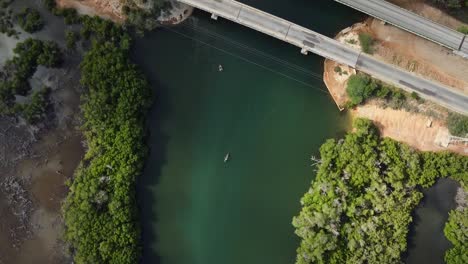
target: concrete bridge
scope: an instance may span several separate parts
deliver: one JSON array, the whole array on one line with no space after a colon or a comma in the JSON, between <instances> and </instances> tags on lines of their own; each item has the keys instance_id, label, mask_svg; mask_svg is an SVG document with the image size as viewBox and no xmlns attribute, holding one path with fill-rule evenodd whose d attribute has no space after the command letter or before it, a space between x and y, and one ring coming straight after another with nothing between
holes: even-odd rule
<instances>
[{"instance_id":1,"label":"concrete bridge","mask_svg":"<svg viewBox=\"0 0 468 264\"><path fill-rule=\"evenodd\" d=\"M410 73L386 63L379 61L365 54L335 40L293 23L233 0L178 0L178 1L211 13L214 20L219 16L289 43L300 48L302 53L305 54L312 52L321 56L352 67L384 81L411 92L417 92L420 96L433 101L457 112L468 114L468 96L441 84L433 82Z\"/></svg>"},{"instance_id":2,"label":"concrete bridge","mask_svg":"<svg viewBox=\"0 0 468 264\"><path fill-rule=\"evenodd\" d=\"M336 1L388 23L446 47L450 49L455 53L463 57L468 58L468 37L462 33L432 21L407 10L383 0L334 0Z\"/></svg>"}]
</instances>

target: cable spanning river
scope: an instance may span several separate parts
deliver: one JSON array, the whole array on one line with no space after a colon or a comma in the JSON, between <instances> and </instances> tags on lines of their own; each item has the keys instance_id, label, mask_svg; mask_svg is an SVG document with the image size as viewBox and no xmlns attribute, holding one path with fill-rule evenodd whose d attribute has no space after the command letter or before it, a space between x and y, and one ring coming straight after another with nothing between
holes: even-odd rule
<instances>
[{"instance_id":1,"label":"cable spanning river","mask_svg":"<svg viewBox=\"0 0 468 264\"><path fill-rule=\"evenodd\" d=\"M149 118L151 153L143 179L140 183L140 202L142 212L145 262L172 264L257 264L261 263L278 264L293 263L298 243L290 220L300 209L299 200L315 176L310 157L318 154L318 149L325 139L342 135L348 119L337 110L322 81L323 59L314 55L303 56L297 48L225 20L212 21L207 13L196 11L193 17L180 26L158 30L137 41L135 49L136 61L149 77L156 94L155 106ZM347 25L358 20L360 14L331 1L250 1L246 3L283 17L331 36ZM231 157L227 163L222 162L229 151Z\"/></svg>"},{"instance_id":2,"label":"cable spanning river","mask_svg":"<svg viewBox=\"0 0 468 264\"><path fill-rule=\"evenodd\" d=\"M318 154L318 147L328 138L341 136L348 123L347 117L339 112L331 99L323 82L323 59L315 55L302 56L299 49L254 31L222 19L214 22L207 13L196 11L192 17L181 25L157 30L137 40L134 57L150 80L155 92L156 101L148 120L150 129L149 144L151 151L144 175L139 184L139 200L143 225L144 263L181 264L280 264L293 263L298 242L291 224L292 217L300 211L299 199L308 188L315 175L310 157ZM331 37L344 28L362 19L362 15L331 0L262 1L258 0L244 0L245 3ZM228 152L231 156L225 164L224 159Z\"/></svg>"}]
</instances>

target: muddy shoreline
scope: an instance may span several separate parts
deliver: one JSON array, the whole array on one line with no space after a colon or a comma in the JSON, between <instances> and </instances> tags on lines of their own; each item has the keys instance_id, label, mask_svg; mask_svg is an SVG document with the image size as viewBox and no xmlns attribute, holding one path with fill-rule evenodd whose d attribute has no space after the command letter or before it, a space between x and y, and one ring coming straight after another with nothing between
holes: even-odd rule
<instances>
[{"instance_id":1,"label":"muddy shoreline","mask_svg":"<svg viewBox=\"0 0 468 264\"><path fill-rule=\"evenodd\" d=\"M84 153L81 134L78 129L79 123L79 102L77 64L72 64L65 67L71 70L62 75L50 73L58 79L67 80L62 87L52 86L52 99L54 114L47 122L47 126L40 129L21 124L18 120L10 119L0 125L4 137L0 144L0 149L8 150L9 155L4 155L0 168L0 194L6 199L0 199L2 220L0 228L0 263L62 263L67 259L65 246L61 240L63 225L61 214L61 204L67 193L66 180L71 178ZM70 81L69 76L75 70L75 78Z\"/></svg>"},{"instance_id":2,"label":"muddy shoreline","mask_svg":"<svg viewBox=\"0 0 468 264\"><path fill-rule=\"evenodd\" d=\"M79 65L82 54L78 51L69 51L65 49L64 31L73 27L64 25L62 19L51 15L43 6L42 1L16 0L12 5L13 9L17 10L27 6L38 9L45 21L45 28L33 35L21 33L20 40L30 37L55 41L60 45L64 54L64 62L60 68L50 69L39 67L29 82L33 88L44 85L51 88L50 100L51 106L46 118L35 126L29 125L20 118L1 116L0 121L0 218L0 263L64 263L72 261L62 240L63 222L61 215L62 202L67 193L66 181L71 178L84 153L81 133L79 129L81 119L79 106L82 89L79 83L80 76ZM3 35L0 39L0 51L2 55L0 66L12 55L10 44L18 41Z\"/></svg>"}]
</instances>

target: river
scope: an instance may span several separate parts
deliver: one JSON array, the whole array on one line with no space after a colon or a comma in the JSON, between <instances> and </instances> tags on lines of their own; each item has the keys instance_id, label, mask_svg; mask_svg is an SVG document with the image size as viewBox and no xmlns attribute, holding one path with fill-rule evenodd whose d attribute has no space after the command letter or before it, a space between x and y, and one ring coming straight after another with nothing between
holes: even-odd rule
<instances>
[{"instance_id":1,"label":"river","mask_svg":"<svg viewBox=\"0 0 468 264\"><path fill-rule=\"evenodd\" d=\"M149 117L151 153L139 187L145 263L208 264L256 264L261 263L278 264L293 263L298 242L290 221L300 210L299 199L307 189L314 176L310 155L318 155L318 149L326 138L342 136L348 121L347 117L339 112L323 84L323 59L312 54L302 56L298 48L225 20L212 21L207 13L196 11L193 17L179 27L157 30L136 41L134 58L148 77L155 91L155 105ZM362 16L350 9L329 0L323 1L243 1L248 4L328 35L333 36L344 27L359 20ZM228 151L232 156L226 164L222 161ZM224 71L217 71L220 63Z\"/></svg>"},{"instance_id":2,"label":"river","mask_svg":"<svg viewBox=\"0 0 468 264\"><path fill-rule=\"evenodd\" d=\"M339 112L329 95L323 82L323 58L311 54L303 56L298 48L223 19L214 22L207 13L197 10L189 20L176 27L157 30L136 41L133 57L148 77L155 93L155 104L148 118L150 155L144 173L139 182L138 193L143 229L143 263L182 264L280 264L293 263L298 242L290 221L300 210L299 199L308 188L315 175L310 157L318 154L318 149L325 139L342 136L349 122L347 116ZM331 0L262 1L258 0L244 0L243 2L331 37L344 28L363 19L362 15ZM223 162L226 153L230 153L229 162ZM220 64L224 71L217 71Z\"/></svg>"},{"instance_id":3,"label":"river","mask_svg":"<svg viewBox=\"0 0 468 264\"><path fill-rule=\"evenodd\" d=\"M443 229L448 218L448 212L456 207L455 197L459 184L455 181L451 179L439 179L435 185L423 191L424 197L419 205L416 209L413 215L413 224L410 229L410 233L408 243L408 251L406 255L406 264L432 263L444 263L443 258L446 250L450 248L451 244L446 238L444 234Z\"/></svg>"}]
</instances>

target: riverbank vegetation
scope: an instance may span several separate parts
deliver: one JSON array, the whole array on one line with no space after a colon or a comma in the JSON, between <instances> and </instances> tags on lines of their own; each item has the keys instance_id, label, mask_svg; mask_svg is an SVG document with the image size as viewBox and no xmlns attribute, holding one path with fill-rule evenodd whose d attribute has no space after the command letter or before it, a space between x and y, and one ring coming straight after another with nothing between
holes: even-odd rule
<instances>
[{"instance_id":1,"label":"riverbank vegetation","mask_svg":"<svg viewBox=\"0 0 468 264\"><path fill-rule=\"evenodd\" d=\"M373 46L374 40L372 36L370 34L366 33L360 33L358 36L360 46L363 52L370 54L374 53L373 52Z\"/></svg>"},{"instance_id":2,"label":"riverbank vegetation","mask_svg":"<svg viewBox=\"0 0 468 264\"><path fill-rule=\"evenodd\" d=\"M399 263L403 252L407 250L407 235L412 218L411 214L423 196L419 189L433 185L437 178L449 176L461 182L468 176L468 158L447 153L420 153L406 146L388 138L380 138L376 127L367 119L356 119L354 123L355 132L347 135L341 140L328 140L320 148L321 157L318 167L318 173L310 189L301 200L302 209L299 215L293 219L293 224L296 229L295 233L302 239L297 252L296 264L323 263ZM466 226L461 231L466 236Z\"/></svg>"},{"instance_id":3,"label":"riverbank vegetation","mask_svg":"<svg viewBox=\"0 0 468 264\"><path fill-rule=\"evenodd\" d=\"M373 98L379 98L385 101L388 106L394 109L399 109L404 107L406 102L408 98L407 94L400 89L395 88L371 77L363 73L359 73L350 77L348 81L346 90L349 100L348 107L353 107L363 103L368 99ZM408 96L416 100L421 100L417 94L413 94Z\"/></svg>"},{"instance_id":4,"label":"riverbank vegetation","mask_svg":"<svg viewBox=\"0 0 468 264\"><path fill-rule=\"evenodd\" d=\"M25 8L19 12L16 16L19 26L25 31L29 33L33 33L38 31L42 29L44 25L44 22L39 13L37 10L30 8Z\"/></svg>"},{"instance_id":5,"label":"riverbank vegetation","mask_svg":"<svg viewBox=\"0 0 468 264\"><path fill-rule=\"evenodd\" d=\"M70 244L75 263L138 263L140 256L140 234L135 193L136 177L141 173L147 151L143 141L145 132L144 125L146 111L150 104L151 94L146 80L129 58L130 38L121 27L97 18L84 17L82 31L92 42L91 48L86 54L81 64L82 83L86 90L82 98L82 107L84 122L82 129L88 146L87 152L70 185L70 190L63 207L66 228L64 237Z\"/></svg>"},{"instance_id":6,"label":"riverbank vegetation","mask_svg":"<svg viewBox=\"0 0 468 264\"><path fill-rule=\"evenodd\" d=\"M448 240L452 243L453 247L448 250L445 255L445 262L448 264L463 264L468 263L468 215L467 200L468 190L465 179L461 184L462 186L459 190L457 194L457 200L456 198L458 204L457 208L449 213L449 217L444 229L444 233Z\"/></svg>"},{"instance_id":7,"label":"riverbank vegetation","mask_svg":"<svg viewBox=\"0 0 468 264\"><path fill-rule=\"evenodd\" d=\"M49 41L45 41L29 38L24 41L18 43L14 49L14 57L6 62L3 69L0 73L0 114L18 114L23 116L29 121L33 122L38 121L38 117L43 115L45 111L46 103L38 103L47 99L46 93L40 93L33 95L29 103L20 104L16 102L15 95L28 96L31 89L30 85L28 81L32 76L39 65L47 67L58 67L62 61L62 52L56 43Z\"/></svg>"},{"instance_id":8,"label":"riverbank vegetation","mask_svg":"<svg viewBox=\"0 0 468 264\"><path fill-rule=\"evenodd\" d=\"M13 36L18 37L19 33L14 28L13 20L14 20L13 10L10 7L12 0L0 0L0 33L3 33L10 37Z\"/></svg>"},{"instance_id":9,"label":"riverbank vegetation","mask_svg":"<svg viewBox=\"0 0 468 264\"><path fill-rule=\"evenodd\" d=\"M468 26L459 26L457 30L462 33L464 34L468 34Z\"/></svg>"},{"instance_id":10,"label":"riverbank vegetation","mask_svg":"<svg viewBox=\"0 0 468 264\"><path fill-rule=\"evenodd\" d=\"M449 113L448 117L447 122L448 127L451 134L456 136L463 137L468 137L468 117L460 114L454 113Z\"/></svg>"}]
</instances>

